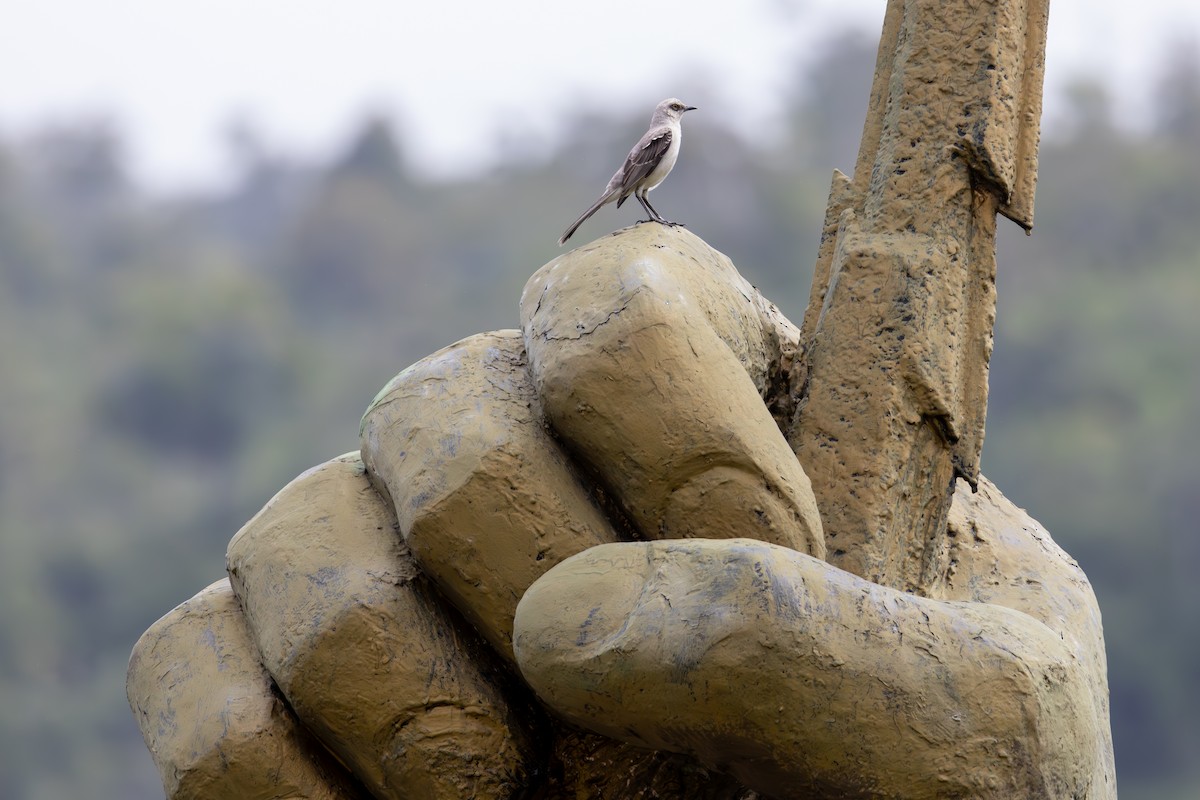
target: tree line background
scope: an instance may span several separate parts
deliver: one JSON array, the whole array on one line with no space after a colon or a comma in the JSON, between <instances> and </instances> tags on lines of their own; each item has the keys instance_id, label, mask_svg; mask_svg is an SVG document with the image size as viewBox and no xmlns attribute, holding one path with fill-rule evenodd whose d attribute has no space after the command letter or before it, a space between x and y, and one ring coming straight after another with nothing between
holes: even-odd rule
<instances>
[{"instance_id":1,"label":"tree line background","mask_svg":"<svg viewBox=\"0 0 1200 800\"><path fill-rule=\"evenodd\" d=\"M223 574L225 543L279 488L306 468L357 447L357 421L371 398L401 367L474 332L516 326L518 295L528 275L557 254L557 234L593 198L645 124L650 105L626 116L581 115L570 122L570 147L547 153L507 141L503 166L464 181L425 182L387 119L370 119L328 163L279 154L246 125L228 132L240 177L229 189L166 194L148 192L129 177L121 136L104 120L65 125L18 139L0 135L0 715L0 798L161 798L161 788L124 698L124 674L130 647L149 623ZM1167 50L1147 124L1118 125L1104 87L1081 80L1043 140L1036 229L1031 239L1006 222L999 246L999 303L984 470L1015 503L1027 508L1088 571L1104 614L1117 762L1123 798L1200 797L1200 396L1200 64L1193 49ZM703 111L704 87L683 81L677 94L702 107L688 121L687 152L655 203L724 253L798 324L806 302L831 170L853 168L876 44L849 34L816 62L790 98L787 130L771 144L751 146ZM638 208L604 209L577 234L579 243L634 221Z\"/></svg>"}]
</instances>

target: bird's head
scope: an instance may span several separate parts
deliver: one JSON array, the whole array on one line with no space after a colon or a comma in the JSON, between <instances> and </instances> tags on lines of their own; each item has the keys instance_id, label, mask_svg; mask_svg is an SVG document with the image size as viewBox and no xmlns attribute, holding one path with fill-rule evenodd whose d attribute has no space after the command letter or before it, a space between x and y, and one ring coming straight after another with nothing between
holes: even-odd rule
<instances>
[{"instance_id":1,"label":"bird's head","mask_svg":"<svg viewBox=\"0 0 1200 800\"><path fill-rule=\"evenodd\" d=\"M659 103L655 110L652 120L652 125L662 123L679 120L686 111L696 110L696 107L690 106L675 98L669 98Z\"/></svg>"}]
</instances>

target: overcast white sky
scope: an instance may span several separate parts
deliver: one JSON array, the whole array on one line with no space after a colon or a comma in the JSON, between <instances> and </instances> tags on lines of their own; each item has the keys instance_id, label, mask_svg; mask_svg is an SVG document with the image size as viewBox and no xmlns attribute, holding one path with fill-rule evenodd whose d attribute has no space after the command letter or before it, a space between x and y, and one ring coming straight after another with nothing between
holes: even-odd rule
<instances>
[{"instance_id":1,"label":"overcast white sky","mask_svg":"<svg viewBox=\"0 0 1200 800\"><path fill-rule=\"evenodd\" d=\"M162 187L215 182L229 173L221 133L235 117L252 121L271 145L296 154L323 154L340 145L366 112L383 112L401 126L409 152L429 175L486 166L499 132L551 140L564 113L575 107L651 109L658 100L703 82L712 112L769 126L795 61L851 23L878 34L884 0L605 0L582 3L559 0L442 0L436 3L365 0L0 0L0 138L18 137L49 123L104 116L115 121L129 143L130 163L138 176ZM1051 117L1063 84L1088 69L1100 69L1133 119L1166 43L1189 38L1200 47L1200 0L1052 0L1046 112Z\"/></svg>"}]
</instances>

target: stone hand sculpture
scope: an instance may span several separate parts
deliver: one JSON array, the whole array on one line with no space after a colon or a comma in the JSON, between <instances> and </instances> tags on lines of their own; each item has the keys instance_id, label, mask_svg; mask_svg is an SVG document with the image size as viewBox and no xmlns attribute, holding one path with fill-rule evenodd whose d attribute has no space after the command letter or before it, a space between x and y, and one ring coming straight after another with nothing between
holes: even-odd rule
<instances>
[{"instance_id":1,"label":"stone hand sculpture","mask_svg":"<svg viewBox=\"0 0 1200 800\"><path fill-rule=\"evenodd\" d=\"M836 175L811 304L799 331L701 239L682 229L639 225L563 255L534 274L521 297L521 329L469 337L403 370L375 399L362 420L360 450L312 469L287 486L229 543L228 576L166 615L137 642L129 668L129 699L171 797L902 798L1115 798L1103 640L1098 609L1086 577L1041 527L978 473L994 306L994 215L1000 211L1030 226L1045 3L892 2L856 177Z\"/></svg>"},{"instance_id":2,"label":"stone hand sculpture","mask_svg":"<svg viewBox=\"0 0 1200 800\"><path fill-rule=\"evenodd\" d=\"M524 330L468 338L406 369L380 394L363 418L361 452L322 465L291 483L235 537L229 548L229 577L157 622L138 645L131 666L130 695L173 797L251 796L266 781L285 781L304 797L374 796L509 797L540 789L548 796L631 797L656 785L660 796L746 797L739 785L775 797L1105 796L1112 783L1102 640L1097 607L1083 574L1038 525L987 483L956 493L931 582L914 595L867 580L825 562L826 546L812 488L763 398L788 394L785 366L798 356L798 332L719 255L684 230L642 225L566 255L533 276L521 302ZM628 745L588 736L553 721L555 716ZM519 685L518 673L549 711Z\"/></svg>"}]
</instances>

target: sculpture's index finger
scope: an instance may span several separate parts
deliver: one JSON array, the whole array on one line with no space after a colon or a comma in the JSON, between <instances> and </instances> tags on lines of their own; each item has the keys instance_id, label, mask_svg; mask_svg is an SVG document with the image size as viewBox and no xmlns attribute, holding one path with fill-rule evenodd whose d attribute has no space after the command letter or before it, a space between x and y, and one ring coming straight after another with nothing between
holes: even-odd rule
<instances>
[{"instance_id":1,"label":"sculpture's index finger","mask_svg":"<svg viewBox=\"0 0 1200 800\"><path fill-rule=\"evenodd\" d=\"M393 501L402 535L425 573L501 654L511 660L511 627L516 605L527 587L554 564L590 546L618 540L612 526L595 506L570 461L544 426L538 400L527 371L523 341L517 330L475 335L421 360L398 375L371 405L362 422L362 454L372 480Z\"/></svg>"}]
</instances>

